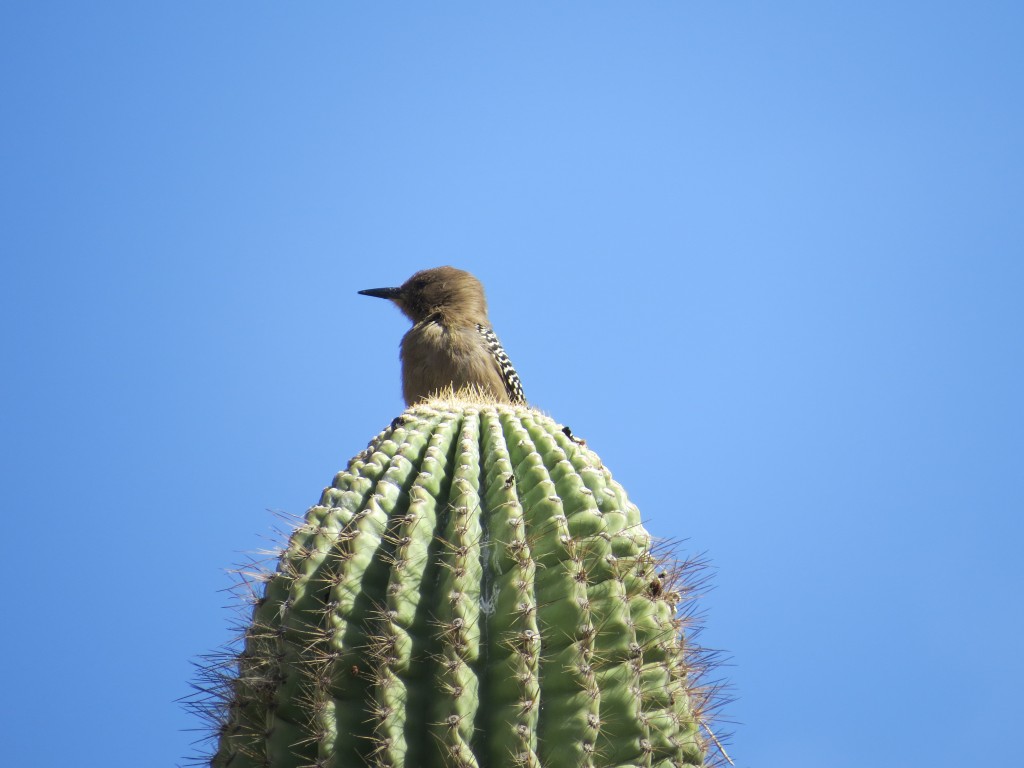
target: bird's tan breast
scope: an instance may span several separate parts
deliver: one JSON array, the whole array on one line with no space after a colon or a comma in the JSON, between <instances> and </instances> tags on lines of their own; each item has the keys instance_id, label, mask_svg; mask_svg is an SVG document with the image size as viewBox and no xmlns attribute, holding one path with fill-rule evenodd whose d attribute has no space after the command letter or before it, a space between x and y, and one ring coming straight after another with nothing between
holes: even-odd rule
<instances>
[{"instance_id":1,"label":"bird's tan breast","mask_svg":"<svg viewBox=\"0 0 1024 768\"><path fill-rule=\"evenodd\" d=\"M450 387L455 391L467 387L472 387L490 395L498 402L508 402L508 396L496 362L474 328L451 328L437 322L423 322L416 324L403 338L401 348L403 368L403 395L408 405Z\"/></svg>"}]
</instances>

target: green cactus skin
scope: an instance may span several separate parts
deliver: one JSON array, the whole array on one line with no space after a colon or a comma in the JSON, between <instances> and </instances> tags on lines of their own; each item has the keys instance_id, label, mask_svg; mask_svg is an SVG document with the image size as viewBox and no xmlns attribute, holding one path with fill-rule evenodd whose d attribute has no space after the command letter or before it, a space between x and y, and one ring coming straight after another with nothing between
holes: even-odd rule
<instances>
[{"instance_id":1,"label":"green cactus skin","mask_svg":"<svg viewBox=\"0 0 1024 768\"><path fill-rule=\"evenodd\" d=\"M683 638L678 606L686 591L678 567L657 553L636 509L594 453L549 418L530 408L445 400L411 407L340 472L294 533L255 603L241 653L217 669L221 684L213 768L343 768L366 765L399 768L677 767L703 765L707 749L700 728L705 697L694 685L695 668Z\"/></svg>"}]
</instances>

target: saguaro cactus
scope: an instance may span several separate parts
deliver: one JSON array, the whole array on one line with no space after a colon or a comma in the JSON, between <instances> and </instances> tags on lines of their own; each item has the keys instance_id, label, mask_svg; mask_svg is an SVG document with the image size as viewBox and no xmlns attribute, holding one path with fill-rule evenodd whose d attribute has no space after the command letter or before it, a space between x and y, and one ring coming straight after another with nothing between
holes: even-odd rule
<instances>
[{"instance_id":1,"label":"saguaro cactus","mask_svg":"<svg viewBox=\"0 0 1024 768\"><path fill-rule=\"evenodd\" d=\"M700 726L707 693L694 686L695 661L685 642L679 605L686 599L685 568L660 555L634 506L594 453L551 419L526 407L437 400L409 409L340 472L290 538L274 572L261 577L240 652L208 667L202 689L213 696L216 747L210 763L217 768L380 765L396 768L542 766L701 766L707 753Z\"/></svg>"}]
</instances>

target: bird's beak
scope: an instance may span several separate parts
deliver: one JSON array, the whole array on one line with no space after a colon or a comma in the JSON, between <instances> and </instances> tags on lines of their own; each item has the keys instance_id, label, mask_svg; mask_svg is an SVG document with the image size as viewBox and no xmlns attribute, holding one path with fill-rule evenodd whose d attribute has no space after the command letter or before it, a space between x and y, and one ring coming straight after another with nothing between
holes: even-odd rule
<instances>
[{"instance_id":1,"label":"bird's beak","mask_svg":"<svg viewBox=\"0 0 1024 768\"><path fill-rule=\"evenodd\" d=\"M358 294L387 299L394 300L401 298L401 287L391 287L389 288L381 288L367 289L358 291Z\"/></svg>"}]
</instances>

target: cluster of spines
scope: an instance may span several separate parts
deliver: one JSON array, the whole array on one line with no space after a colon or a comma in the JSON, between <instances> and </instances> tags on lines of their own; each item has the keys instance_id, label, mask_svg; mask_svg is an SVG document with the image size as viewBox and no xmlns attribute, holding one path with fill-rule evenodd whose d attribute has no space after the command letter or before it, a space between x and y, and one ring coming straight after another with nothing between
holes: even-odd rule
<instances>
[{"instance_id":1,"label":"cluster of spines","mask_svg":"<svg viewBox=\"0 0 1024 768\"><path fill-rule=\"evenodd\" d=\"M597 766L680 766L701 764L706 747L697 727L715 702L693 681L701 660L682 644L677 606L686 591L684 568L666 567L640 523L639 513L597 459L547 419L523 408L478 407L455 411L416 409L383 433L338 476L293 535L257 604L234 673L222 660L207 672L222 682L202 689L226 703L217 709L219 748L213 766L403 766L552 765Z\"/></svg>"}]
</instances>

